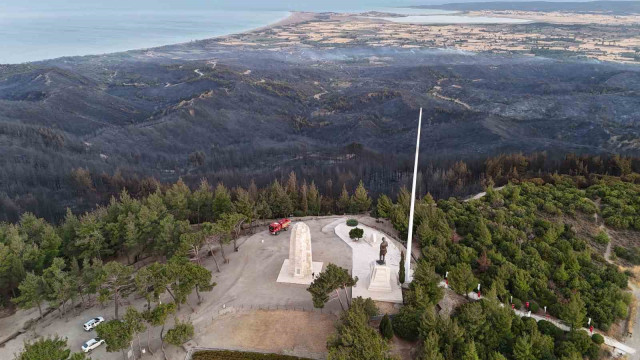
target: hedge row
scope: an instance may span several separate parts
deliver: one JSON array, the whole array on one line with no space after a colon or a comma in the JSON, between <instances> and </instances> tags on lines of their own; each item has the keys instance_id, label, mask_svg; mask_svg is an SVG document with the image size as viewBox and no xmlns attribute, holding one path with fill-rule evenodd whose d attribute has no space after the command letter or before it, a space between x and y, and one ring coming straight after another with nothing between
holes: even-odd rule
<instances>
[{"instance_id":1,"label":"hedge row","mask_svg":"<svg viewBox=\"0 0 640 360\"><path fill-rule=\"evenodd\" d=\"M273 354L266 354L250 352L242 352L222 350L207 350L205 351L199 351L193 354L192 359L195 360L311 360L309 359L285 355Z\"/></svg>"}]
</instances>

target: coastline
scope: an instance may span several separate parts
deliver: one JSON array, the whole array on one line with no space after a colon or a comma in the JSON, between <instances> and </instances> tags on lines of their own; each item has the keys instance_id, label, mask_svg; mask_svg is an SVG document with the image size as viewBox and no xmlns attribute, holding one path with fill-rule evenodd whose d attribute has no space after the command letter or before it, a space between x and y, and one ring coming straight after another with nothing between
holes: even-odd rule
<instances>
[{"instance_id":1,"label":"coastline","mask_svg":"<svg viewBox=\"0 0 640 360\"><path fill-rule=\"evenodd\" d=\"M87 50L87 53L71 54L66 54L15 62L4 62L0 61L0 66L16 66L30 64L44 63L61 59L65 59L106 56L122 54L131 54L131 53L152 51L158 49L164 49L176 46L183 46L192 43L204 42L214 40L224 39L231 36L237 36L254 32L267 30L274 27L292 24L309 20L314 18L317 13L292 11L287 11L286 16L280 17L274 17L274 21L261 26L248 28L241 30L230 30L230 32L216 35L208 35L196 36L192 39L188 40L182 39L170 40L166 42L149 46L133 46L127 49L107 49L103 52Z\"/></svg>"},{"instance_id":2,"label":"coastline","mask_svg":"<svg viewBox=\"0 0 640 360\"><path fill-rule=\"evenodd\" d=\"M274 23L270 24L260 27L252 29L246 32L261 31L276 27L290 25L314 19L320 13L310 12L294 11L290 11L290 15ZM224 36L235 35L233 34L229 34Z\"/></svg>"},{"instance_id":3,"label":"coastline","mask_svg":"<svg viewBox=\"0 0 640 360\"><path fill-rule=\"evenodd\" d=\"M217 39L223 39L239 35L248 34L259 31L263 31L282 26L292 25L306 21L312 20L316 18L319 13L312 12L294 11L290 11L289 15L273 23L239 32L237 32L196 40L197 41L207 41ZM164 45L166 46L185 44L183 43L178 43L176 44Z\"/></svg>"}]
</instances>

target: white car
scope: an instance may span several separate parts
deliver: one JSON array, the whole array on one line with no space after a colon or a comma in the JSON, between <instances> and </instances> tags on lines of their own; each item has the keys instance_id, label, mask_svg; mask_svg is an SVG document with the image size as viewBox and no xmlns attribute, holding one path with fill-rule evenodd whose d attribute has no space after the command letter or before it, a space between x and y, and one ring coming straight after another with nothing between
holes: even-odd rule
<instances>
[{"instance_id":1,"label":"white car","mask_svg":"<svg viewBox=\"0 0 640 360\"><path fill-rule=\"evenodd\" d=\"M81 348L83 352L87 353L93 350L106 342L102 339L98 338L94 338L90 340L89 340L83 344Z\"/></svg>"},{"instance_id":2,"label":"white car","mask_svg":"<svg viewBox=\"0 0 640 360\"><path fill-rule=\"evenodd\" d=\"M101 323L104 322L104 318L102 317L96 317L86 322L83 326L83 327L85 330L86 331L90 331Z\"/></svg>"}]
</instances>

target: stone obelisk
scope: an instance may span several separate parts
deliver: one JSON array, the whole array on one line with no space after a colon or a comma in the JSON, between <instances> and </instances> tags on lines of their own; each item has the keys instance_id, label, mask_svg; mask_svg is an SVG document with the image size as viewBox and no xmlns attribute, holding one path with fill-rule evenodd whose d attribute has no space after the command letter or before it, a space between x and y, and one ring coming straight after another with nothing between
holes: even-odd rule
<instances>
[{"instance_id":1,"label":"stone obelisk","mask_svg":"<svg viewBox=\"0 0 640 360\"><path fill-rule=\"evenodd\" d=\"M317 275L322 271L323 262L312 262L311 232L308 225L303 222L297 222L291 227L291 231L289 249L289 258L284 260L276 282L284 283L305 284L310 284L314 278L314 274Z\"/></svg>"},{"instance_id":2,"label":"stone obelisk","mask_svg":"<svg viewBox=\"0 0 640 360\"><path fill-rule=\"evenodd\" d=\"M309 276L313 273L312 262L311 236L309 226L302 222L298 222L293 225L290 238L289 259L289 275L298 278L303 278Z\"/></svg>"}]
</instances>

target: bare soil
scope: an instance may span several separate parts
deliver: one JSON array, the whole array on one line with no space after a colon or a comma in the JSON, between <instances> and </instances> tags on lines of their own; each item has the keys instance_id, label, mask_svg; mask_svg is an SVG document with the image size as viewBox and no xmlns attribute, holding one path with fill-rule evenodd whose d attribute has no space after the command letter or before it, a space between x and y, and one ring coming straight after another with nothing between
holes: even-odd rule
<instances>
[{"instance_id":1,"label":"bare soil","mask_svg":"<svg viewBox=\"0 0 640 360\"><path fill-rule=\"evenodd\" d=\"M230 349L239 349L315 358L322 358L326 350L326 343L328 338L335 330L334 326L337 316L330 314L322 314L314 312L283 310L258 310L224 315L216 319L199 334L194 340L201 346Z\"/></svg>"}]
</instances>

